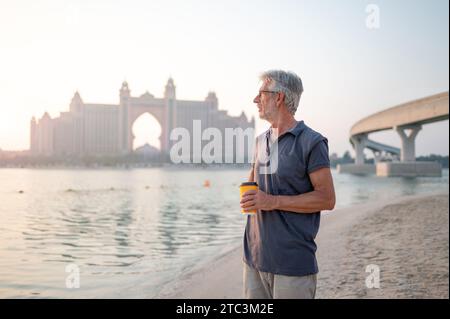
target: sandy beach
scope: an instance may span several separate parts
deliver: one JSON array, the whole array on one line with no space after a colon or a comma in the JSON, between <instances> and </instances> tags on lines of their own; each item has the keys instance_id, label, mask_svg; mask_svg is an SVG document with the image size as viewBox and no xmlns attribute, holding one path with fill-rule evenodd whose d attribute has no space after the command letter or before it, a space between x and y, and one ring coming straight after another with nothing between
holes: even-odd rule
<instances>
[{"instance_id":1,"label":"sandy beach","mask_svg":"<svg viewBox=\"0 0 450 319\"><path fill-rule=\"evenodd\" d=\"M323 213L321 226L317 239L318 250L317 255L319 265L318 284L316 298L449 298L449 193L407 196L383 203L370 203ZM157 298L242 298L242 243L238 245L209 264L195 269L177 279L162 290ZM380 288L366 288L366 277L370 275L366 270L367 265L376 265L380 271Z\"/></svg>"}]
</instances>

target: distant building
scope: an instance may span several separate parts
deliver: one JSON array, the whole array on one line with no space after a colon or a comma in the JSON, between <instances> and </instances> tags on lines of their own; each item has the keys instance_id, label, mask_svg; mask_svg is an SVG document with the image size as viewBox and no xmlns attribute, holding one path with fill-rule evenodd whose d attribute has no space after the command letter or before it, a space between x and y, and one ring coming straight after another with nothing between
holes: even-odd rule
<instances>
[{"instance_id":1,"label":"distant building","mask_svg":"<svg viewBox=\"0 0 450 319\"><path fill-rule=\"evenodd\" d=\"M142 156L150 158L153 157L158 156L160 152L159 151L157 148L152 146L147 143L146 144L137 148L136 147L135 153Z\"/></svg>"},{"instance_id":2,"label":"distant building","mask_svg":"<svg viewBox=\"0 0 450 319\"><path fill-rule=\"evenodd\" d=\"M339 158L337 154L338 153L333 153L331 154L329 159L331 160L329 161L337 161Z\"/></svg>"},{"instance_id":3,"label":"distant building","mask_svg":"<svg viewBox=\"0 0 450 319\"><path fill-rule=\"evenodd\" d=\"M31 154L53 156L122 155L131 153L133 144L132 125L137 118L147 112L154 116L161 125L162 131L160 138L161 146L161 152L167 154L173 142L169 140L171 129L178 127L186 128L192 134L194 120L200 120L202 128L214 127L224 132L225 128L254 128L255 122L253 118L249 121L243 112L239 117L232 117L225 111L218 109L218 100L214 92L210 92L204 101L197 101L177 100L176 95L176 88L172 79L169 79L165 87L164 97L156 98L148 92L138 97L132 96L127 82L123 82L119 96L119 104L98 104L84 103L79 93L75 93L71 101L69 111L60 113L59 117L52 119L47 112L38 121L33 117L30 124L30 148Z\"/></svg>"}]
</instances>

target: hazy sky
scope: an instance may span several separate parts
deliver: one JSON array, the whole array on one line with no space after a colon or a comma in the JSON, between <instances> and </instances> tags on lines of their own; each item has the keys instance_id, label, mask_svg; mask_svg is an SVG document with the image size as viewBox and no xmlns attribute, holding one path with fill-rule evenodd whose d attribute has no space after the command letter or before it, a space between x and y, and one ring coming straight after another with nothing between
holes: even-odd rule
<instances>
[{"instance_id":1,"label":"hazy sky","mask_svg":"<svg viewBox=\"0 0 450 319\"><path fill-rule=\"evenodd\" d=\"M209 90L214 90L219 98L219 108L228 110L231 115L238 115L243 109L249 116L258 114L252 101L258 89L258 74L267 69L278 68L292 70L302 77L305 89L297 116L329 138L330 151L340 153L351 149L348 139L349 128L359 119L390 106L443 91L449 91L449 10L447 0L420 1L402 0L364 1L360 0L260 1L133 1L59 1L0 1L0 149L27 149L29 145L29 122L32 115L40 117L46 110L54 117L67 110L75 89L79 91L84 101L92 103L118 103L120 84L127 79L133 95L138 96L147 91L161 98L167 78L172 75L177 86L177 97L181 99L204 100ZM449 155L449 122L445 121L425 126L417 139L417 155L435 153ZM380 8L380 29L368 29L366 6L372 2ZM399 146L399 139L394 132L373 134L375 140ZM153 122L141 120L135 129L139 131ZM257 120L257 131L262 131L268 124Z\"/></svg>"}]
</instances>

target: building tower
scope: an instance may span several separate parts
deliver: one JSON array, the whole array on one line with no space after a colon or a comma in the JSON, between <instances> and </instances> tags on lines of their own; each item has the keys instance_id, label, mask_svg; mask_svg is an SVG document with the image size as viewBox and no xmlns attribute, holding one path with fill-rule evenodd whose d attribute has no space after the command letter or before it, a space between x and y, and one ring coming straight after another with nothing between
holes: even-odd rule
<instances>
[{"instance_id":1,"label":"building tower","mask_svg":"<svg viewBox=\"0 0 450 319\"><path fill-rule=\"evenodd\" d=\"M118 140L119 146L119 150L121 154L127 154L131 152L132 148L132 138L129 126L130 101L130 90L126 81L125 80L122 84L120 91L119 119L119 142Z\"/></svg>"},{"instance_id":2,"label":"building tower","mask_svg":"<svg viewBox=\"0 0 450 319\"><path fill-rule=\"evenodd\" d=\"M78 91L76 91L71 101L70 106L70 112L75 113L81 113L83 109L83 102L80 95Z\"/></svg>"},{"instance_id":3,"label":"building tower","mask_svg":"<svg viewBox=\"0 0 450 319\"><path fill-rule=\"evenodd\" d=\"M161 149L162 153L169 153L171 145L170 138L170 134L173 129L177 126L177 118L176 87L172 78L169 79L165 87L164 97L165 101L165 106L164 119L165 117L163 128L163 133L162 135L163 141L161 141Z\"/></svg>"},{"instance_id":4,"label":"building tower","mask_svg":"<svg viewBox=\"0 0 450 319\"><path fill-rule=\"evenodd\" d=\"M36 154L38 149L37 142L37 123L35 117L33 116L30 122L30 150L32 154Z\"/></svg>"}]
</instances>

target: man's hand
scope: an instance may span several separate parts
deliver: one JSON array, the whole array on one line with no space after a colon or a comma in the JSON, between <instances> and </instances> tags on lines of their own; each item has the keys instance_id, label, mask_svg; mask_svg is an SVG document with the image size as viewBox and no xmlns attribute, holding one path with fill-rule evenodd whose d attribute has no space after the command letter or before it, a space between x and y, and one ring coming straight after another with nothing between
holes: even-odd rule
<instances>
[{"instance_id":1,"label":"man's hand","mask_svg":"<svg viewBox=\"0 0 450 319\"><path fill-rule=\"evenodd\" d=\"M276 196L270 195L260 190L257 191L255 190L245 192L240 202L241 208L243 208L246 213L253 210L272 210L276 208L277 203Z\"/></svg>"}]
</instances>

